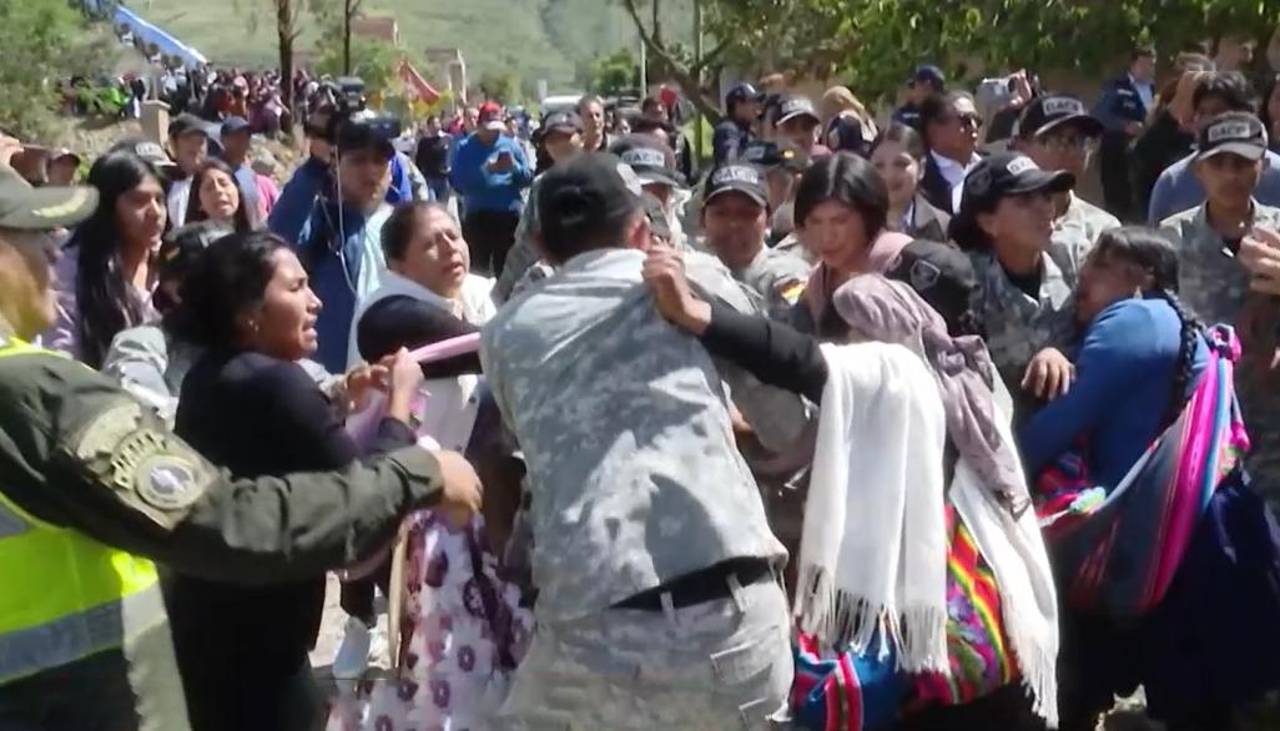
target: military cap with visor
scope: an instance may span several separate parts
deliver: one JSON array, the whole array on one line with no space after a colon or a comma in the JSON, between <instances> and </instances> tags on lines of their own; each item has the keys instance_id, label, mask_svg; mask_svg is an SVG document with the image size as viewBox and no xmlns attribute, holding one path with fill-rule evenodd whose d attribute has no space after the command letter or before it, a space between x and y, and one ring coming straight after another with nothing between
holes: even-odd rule
<instances>
[{"instance_id":1,"label":"military cap with visor","mask_svg":"<svg viewBox=\"0 0 1280 731\"><path fill-rule=\"evenodd\" d=\"M40 231L72 226L91 216L97 206L99 197L96 189L89 186L73 186L63 187L47 186L36 188L32 186L8 165L0 165L0 229Z\"/></svg>"},{"instance_id":2,"label":"military cap with visor","mask_svg":"<svg viewBox=\"0 0 1280 731\"><path fill-rule=\"evenodd\" d=\"M1027 104L1019 117L1016 134L1023 137L1034 137L1046 134L1057 128L1068 125L1077 126L1087 137L1097 137L1102 135L1104 128L1103 124L1088 112L1083 102L1075 96L1060 94L1050 94L1037 97Z\"/></svg>"},{"instance_id":3,"label":"military cap with visor","mask_svg":"<svg viewBox=\"0 0 1280 731\"><path fill-rule=\"evenodd\" d=\"M1267 151L1268 141L1267 132L1258 117L1248 112L1227 112L1212 119L1201 131L1197 138L1198 151L1195 160L1199 161L1222 154L1234 154L1251 161L1261 160Z\"/></svg>"},{"instance_id":4,"label":"military cap with visor","mask_svg":"<svg viewBox=\"0 0 1280 731\"><path fill-rule=\"evenodd\" d=\"M703 202L704 208L717 196L727 193L736 192L747 196L762 207L768 208L768 197L764 172L757 166L749 163L736 161L724 164L712 170L708 175L704 185Z\"/></svg>"}]
</instances>

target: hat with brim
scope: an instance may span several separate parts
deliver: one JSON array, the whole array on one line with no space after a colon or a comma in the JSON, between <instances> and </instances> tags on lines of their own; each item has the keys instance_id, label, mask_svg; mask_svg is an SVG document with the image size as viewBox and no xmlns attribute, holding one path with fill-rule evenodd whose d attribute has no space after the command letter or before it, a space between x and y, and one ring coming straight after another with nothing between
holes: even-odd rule
<instances>
[{"instance_id":1,"label":"hat with brim","mask_svg":"<svg viewBox=\"0 0 1280 731\"><path fill-rule=\"evenodd\" d=\"M73 186L63 187L49 186L34 188L9 166L0 164L0 229L33 230L39 231L72 226L89 217L97 207L99 197L96 189L89 186Z\"/></svg>"},{"instance_id":2,"label":"hat with brim","mask_svg":"<svg viewBox=\"0 0 1280 731\"><path fill-rule=\"evenodd\" d=\"M1074 189L1076 182L1075 175L1067 171L1052 171L1036 170L1019 175L1015 183L1004 192L1005 195L1016 195L1039 192L1062 193Z\"/></svg>"},{"instance_id":3,"label":"hat with brim","mask_svg":"<svg viewBox=\"0 0 1280 731\"><path fill-rule=\"evenodd\" d=\"M712 171L708 176L704 190L703 205L707 207L716 197L729 193L738 193L746 196L761 206L768 209L768 201L763 172L756 166L743 163L730 163Z\"/></svg>"},{"instance_id":4,"label":"hat with brim","mask_svg":"<svg viewBox=\"0 0 1280 731\"><path fill-rule=\"evenodd\" d=\"M1196 161L1203 160L1226 153L1237 155L1253 162L1260 160L1266 154L1266 147L1248 142L1228 142L1203 151L1197 154Z\"/></svg>"},{"instance_id":5,"label":"hat with brim","mask_svg":"<svg viewBox=\"0 0 1280 731\"><path fill-rule=\"evenodd\" d=\"M609 151L630 166L642 183L667 185L679 188L687 187L683 177L676 168L674 153L662 143L652 136L640 134L632 134L616 139L610 146Z\"/></svg>"},{"instance_id":6,"label":"hat with brim","mask_svg":"<svg viewBox=\"0 0 1280 731\"><path fill-rule=\"evenodd\" d=\"M812 102L807 97L794 96L781 99L779 115L775 123L777 125L782 125L791 120L803 117L810 119L815 124L819 124L821 121Z\"/></svg>"},{"instance_id":7,"label":"hat with brim","mask_svg":"<svg viewBox=\"0 0 1280 731\"><path fill-rule=\"evenodd\" d=\"M116 143L109 151L110 153L121 152L130 152L153 166L162 173L176 167L176 164L159 144L146 139L127 139Z\"/></svg>"},{"instance_id":8,"label":"hat with brim","mask_svg":"<svg viewBox=\"0 0 1280 731\"><path fill-rule=\"evenodd\" d=\"M1055 129L1068 125L1074 125L1082 131L1087 137L1097 137L1102 135L1105 129L1102 123L1094 117L1087 114L1074 114L1055 119L1049 120L1033 132L1033 136L1041 136Z\"/></svg>"},{"instance_id":9,"label":"hat with brim","mask_svg":"<svg viewBox=\"0 0 1280 731\"><path fill-rule=\"evenodd\" d=\"M395 148L391 140L381 132L378 126L361 121L349 120L340 125L336 141L340 155L344 156L349 153L360 150L373 150L389 160L395 155Z\"/></svg>"}]
</instances>

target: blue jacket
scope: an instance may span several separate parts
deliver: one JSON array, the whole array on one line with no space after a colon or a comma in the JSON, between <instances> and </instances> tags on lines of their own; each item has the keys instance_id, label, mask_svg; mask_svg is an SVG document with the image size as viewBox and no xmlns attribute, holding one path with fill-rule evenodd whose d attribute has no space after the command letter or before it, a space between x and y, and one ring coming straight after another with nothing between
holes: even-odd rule
<instances>
[{"instance_id":1,"label":"blue jacket","mask_svg":"<svg viewBox=\"0 0 1280 731\"><path fill-rule=\"evenodd\" d=\"M1128 299L1112 304L1097 315L1089 326L1076 359L1077 378L1066 395L1051 402L1029 419L1020 434L1020 444L1029 476L1034 475L1083 437L1087 439L1085 453L1093 483L1115 487L1158 434L1171 402L1174 375L1180 364L1181 323L1176 313L1165 301L1157 299ZM1208 347L1199 339L1186 394L1190 394L1208 362Z\"/></svg>"},{"instance_id":2,"label":"blue jacket","mask_svg":"<svg viewBox=\"0 0 1280 731\"><path fill-rule=\"evenodd\" d=\"M463 198L465 208L468 213L477 211L520 212L523 206L522 189L530 185L533 178L533 171L520 144L514 139L506 135L500 135L493 145L485 145L477 135L473 134L459 145L455 154L449 181ZM515 162L514 169L501 173L493 173L485 169L486 165L501 152L510 152Z\"/></svg>"},{"instance_id":3,"label":"blue jacket","mask_svg":"<svg viewBox=\"0 0 1280 731\"><path fill-rule=\"evenodd\" d=\"M1172 165L1160 174L1152 191L1149 204L1148 225L1157 226L1168 217L1202 204L1207 196L1193 169L1194 153ZM1280 207L1280 155L1268 150L1266 154L1267 162L1253 196L1259 202L1267 206Z\"/></svg>"},{"instance_id":4,"label":"blue jacket","mask_svg":"<svg viewBox=\"0 0 1280 731\"><path fill-rule=\"evenodd\" d=\"M326 164L311 157L298 168L285 186L267 221L270 230L290 243L309 274L311 287L323 304L317 323L319 348L314 358L332 373L343 373L347 366L349 334L356 307L356 292L365 243L365 216L360 212L344 205L340 220L338 206L327 193L332 189L332 178ZM346 239L339 241L339 220Z\"/></svg>"}]
</instances>

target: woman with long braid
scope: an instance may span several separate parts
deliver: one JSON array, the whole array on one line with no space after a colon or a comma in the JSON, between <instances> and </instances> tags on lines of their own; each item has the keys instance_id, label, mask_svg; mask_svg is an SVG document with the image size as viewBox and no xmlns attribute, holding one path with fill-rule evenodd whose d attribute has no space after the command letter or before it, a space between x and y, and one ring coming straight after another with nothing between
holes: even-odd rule
<instances>
[{"instance_id":1,"label":"woman with long braid","mask_svg":"<svg viewBox=\"0 0 1280 731\"><path fill-rule=\"evenodd\" d=\"M1236 708L1280 682L1280 635L1273 622L1279 607L1275 524L1243 478L1238 459L1248 442L1235 407L1231 376L1237 343L1226 329L1206 330L1178 299L1178 259L1170 242L1153 230L1129 226L1102 233L1081 270L1076 315L1085 332L1074 362L1077 377L1067 393L1032 416L1022 429L1020 442L1028 474L1040 474L1035 496L1064 604L1060 673L1062 730L1092 729L1099 713L1140 684L1146 688L1149 715L1165 720L1169 729L1232 730Z\"/></svg>"}]
</instances>

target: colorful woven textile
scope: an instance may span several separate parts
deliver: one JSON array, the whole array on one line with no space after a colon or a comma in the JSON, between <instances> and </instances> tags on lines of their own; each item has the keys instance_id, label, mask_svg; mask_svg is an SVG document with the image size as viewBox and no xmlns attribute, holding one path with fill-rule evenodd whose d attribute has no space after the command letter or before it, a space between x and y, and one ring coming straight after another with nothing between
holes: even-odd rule
<instances>
[{"instance_id":1,"label":"colorful woven textile","mask_svg":"<svg viewBox=\"0 0 1280 731\"><path fill-rule=\"evenodd\" d=\"M893 655L871 651L861 654L823 650L812 636L800 634L795 650L796 672L791 694L792 713L798 726L816 731L873 731L890 727L900 715L930 706L969 703L1017 679L1016 665L1008 650L1001 619L1000 598L993 573L979 553L972 537L953 510L948 508L947 639L951 676L935 673L908 676L896 671Z\"/></svg>"},{"instance_id":2,"label":"colorful woven textile","mask_svg":"<svg viewBox=\"0 0 1280 731\"><path fill-rule=\"evenodd\" d=\"M1215 491L1250 446L1233 386L1234 366L1241 349L1232 329L1220 325L1207 332L1211 360L1178 418L1161 434L1117 486L1093 486L1088 477L1084 452L1070 451L1038 476L1034 499L1068 604L1077 610L1101 613L1119 618L1145 615L1162 600L1185 554L1195 528Z\"/></svg>"}]
</instances>

